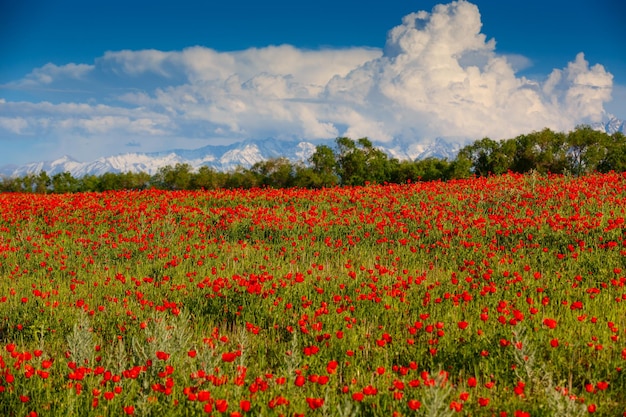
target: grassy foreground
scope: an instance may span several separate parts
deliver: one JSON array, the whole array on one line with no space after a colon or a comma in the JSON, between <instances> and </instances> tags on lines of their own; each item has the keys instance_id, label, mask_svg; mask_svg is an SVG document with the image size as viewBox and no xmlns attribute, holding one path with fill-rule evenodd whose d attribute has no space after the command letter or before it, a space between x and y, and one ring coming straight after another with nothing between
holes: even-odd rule
<instances>
[{"instance_id":1,"label":"grassy foreground","mask_svg":"<svg viewBox=\"0 0 626 417\"><path fill-rule=\"evenodd\" d=\"M614 173L581 177L512 175L456 181L309 190L220 190L208 192L121 192L56 195L0 194L0 416L98 416L121 415L185 416L202 415L369 416L416 415L529 416L626 415L626 241L625 237L626 176Z\"/></svg>"}]
</instances>

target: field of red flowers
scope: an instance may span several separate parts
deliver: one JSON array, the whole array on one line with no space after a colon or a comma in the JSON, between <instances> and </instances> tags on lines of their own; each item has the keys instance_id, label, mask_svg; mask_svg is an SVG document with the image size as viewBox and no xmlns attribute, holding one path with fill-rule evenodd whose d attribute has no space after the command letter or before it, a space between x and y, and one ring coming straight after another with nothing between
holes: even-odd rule
<instances>
[{"instance_id":1,"label":"field of red flowers","mask_svg":"<svg viewBox=\"0 0 626 417\"><path fill-rule=\"evenodd\" d=\"M456 181L307 190L219 190L207 192L121 192L56 195L0 194L0 416L187 416L198 415L371 416L446 415L529 416L626 415L626 237L625 232L626 176L614 173L581 177L510 175Z\"/></svg>"}]
</instances>

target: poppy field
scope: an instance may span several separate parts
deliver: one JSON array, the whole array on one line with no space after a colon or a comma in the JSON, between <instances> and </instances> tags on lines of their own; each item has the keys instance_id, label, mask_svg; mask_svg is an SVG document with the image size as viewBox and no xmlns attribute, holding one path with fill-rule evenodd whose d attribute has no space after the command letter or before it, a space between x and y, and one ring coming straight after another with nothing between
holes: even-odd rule
<instances>
[{"instance_id":1,"label":"poppy field","mask_svg":"<svg viewBox=\"0 0 626 417\"><path fill-rule=\"evenodd\" d=\"M626 415L626 175L612 173L581 176L515 174L459 180L319 189L269 189L193 191L127 191L69 194L0 193L0 415L7 416L392 416L537 416Z\"/></svg>"}]
</instances>

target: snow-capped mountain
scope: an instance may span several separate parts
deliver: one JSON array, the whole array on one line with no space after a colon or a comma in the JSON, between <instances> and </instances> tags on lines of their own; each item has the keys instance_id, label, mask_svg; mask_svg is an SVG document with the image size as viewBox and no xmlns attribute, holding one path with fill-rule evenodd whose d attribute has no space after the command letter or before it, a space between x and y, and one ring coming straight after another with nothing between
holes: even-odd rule
<instances>
[{"instance_id":1,"label":"snow-capped mountain","mask_svg":"<svg viewBox=\"0 0 626 417\"><path fill-rule=\"evenodd\" d=\"M52 161L36 162L19 166L7 166L0 168L0 175L19 177L44 171L50 175L69 171L76 179L86 175L101 175L107 172L145 172L151 175L155 174L160 168L185 163L196 169L202 166L208 166L220 171L230 171L240 166L247 168L258 162L272 158L285 157L294 162L306 162L315 151L317 146L322 143L334 148L334 141L320 141L315 143L303 141L284 141L270 139L250 140L229 145L215 146L211 145L192 150L178 149L158 152L144 153L135 152L103 157L91 162L79 162L68 156ZM394 141L386 144L376 143L373 144L392 157L401 160L412 160L433 157L453 159L461 146L455 142L448 142L442 139L437 139L429 144L409 144L399 141Z\"/></svg>"},{"instance_id":2,"label":"snow-capped mountain","mask_svg":"<svg viewBox=\"0 0 626 417\"><path fill-rule=\"evenodd\" d=\"M626 133L626 125L624 121L619 119L609 113L605 121L593 124L590 126L594 129L611 135L617 132Z\"/></svg>"},{"instance_id":3,"label":"snow-capped mountain","mask_svg":"<svg viewBox=\"0 0 626 417\"><path fill-rule=\"evenodd\" d=\"M375 144L390 156L399 160L419 160L432 157L440 159L444 159L453 160L456 156L462 147L470 142L465 138L451 138L445 139L441 138L437 138L433 141L428 143L408 143L397 140L384 144Z\"/></svg>"},{"instance_id":4,"label":"snow-capped mountain","mask_svg":"<svg viewBox=\"0 0 626 417\"><path fill-rule=\"evenodd\" d=\"M174 166L179 163L186 163L195 168L205 165L220 171L232 170L238 166L249 167L255 163L266 159L284 156L291 160L306 160L315 150L315 144L307 142L284 142L267 139L256 141L247 141L224 146L206 146L195 150L177 149L157 152L143 153L136 152L98 158L97 160L88 162L79 162L68 156L52 161L36 162L19 166L6 166L0 169L0 174L8 176L23 176L29 174L35 174L44 171L50 175L63 172L69 172L75 177L81 177L85 175L101 175L107 172L145 172L151 175L155 174L161 167Z\"/></svg>"}]
</instances>

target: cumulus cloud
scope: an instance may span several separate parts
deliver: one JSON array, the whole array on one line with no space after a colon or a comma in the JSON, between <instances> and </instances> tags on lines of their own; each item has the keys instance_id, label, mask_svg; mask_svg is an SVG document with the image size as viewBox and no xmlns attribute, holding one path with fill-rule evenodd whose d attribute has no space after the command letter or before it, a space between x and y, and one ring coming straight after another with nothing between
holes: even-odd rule
<instances>
[{"instance_id":1,"label":"cumulus cloud","mask_svg":"<svg viewBox=\"0 0 626 417\"><path fill-rule=\"evenodd\" d=\"M584 58L584 53L579 53L574 61L569 63L566 69L553 71L544 86L544 93L555 100L574 118L582 119L588 118L595 122L600 121L603 115L603 104L611 99L612 83L612 75L606 71L601 65L597 64L590 68L588 63Z\"/></svg>"},{"instance_id":2,"label":"cumulus cloud","mask_svg":"<svg viewBox=\"0 0 626 417\"><path fill-rule=\"evenodd\" d=\"M367 136L374 140L429 141L437 137L476 138L504 138L546 127L558 130L569 130L579 123L596 121L604 115L604 104L611 100L612 76L600 64L590 65L581 53L539 81L518 76L517 71L533 64L524 56L497 54L495 41L481 32L482 24L478 7L466 1L458 1L404 16L402 23L388 32L384 49L360 48L307 50L284 45L230 52L220 52L201 46L166 52L155 50L107 52L92 64L45 65L4 88L85 89L91 93L79 100L70 101L14 102L0 99L0 138L13 138L22 135L42 135L53 140L77 138L84 144L82 158L95 157L88 152L106 152L94 141L105 141L108 149L133 144L176 147L196 143L201 146L212 141L231 141L249 138L330 139L340 136L360 137Z\"/></svg>"},{"instance_id":3,"label":"cumulus cloud","mask_svg":"<svg viewBox=\"0 0 626 417\"><path fill-rule=\"evenodd\" d=\"M383 109L391 109L383 120L388 137L410 137L417 134L423 137L450 136L464 136L476 138L483 136L502 138L531 130L549 127L562 130L567 129L584 120L595 120L603 114L603 103L610 98L612 78L600 65L589 66L581 53L564 70L554 70L542 88L537 82L516 76L514 66L507 57L495 53L495 40L489 40L480 32L481 24L479 11L475 5L464 1L434 7L432 13L422 12L406 15L401 25L392 29L389 33L383 56L355 70L346 77L337 77L330 84L330 96L342 95L347 101L368 102L371 118L376 116L378 104L384 104Z\"/></svg>"},{"instance_id":4,"label":"cumulus cloud","mask_svg":"<svg viewBox=\"0 0 626 417\"><path fill-rule=\"evenodd\" d=\"M94 68L92 65L71 63L69 64L59 66L52 63L48 63L42 67L35 69L23 79L9 84L8 87L41 87L49 85L53 83L58 83L65 80L80 80L85 78Z\"/></svg>"}]
</instances>

